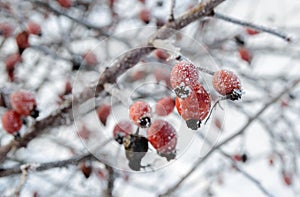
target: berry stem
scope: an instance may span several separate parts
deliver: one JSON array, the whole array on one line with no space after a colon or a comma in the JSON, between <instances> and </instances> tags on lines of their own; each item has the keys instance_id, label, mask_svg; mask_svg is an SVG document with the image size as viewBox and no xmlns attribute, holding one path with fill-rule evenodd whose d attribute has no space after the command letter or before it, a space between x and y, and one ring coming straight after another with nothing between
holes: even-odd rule
<instances>
[{"instance_id":1,"label":"berry stem","mask_svg":"<svg viewBox=\"0 0 300 197\"><path fill-rule=\"evenodd\" d=\"M206 68L197 66L197 67L201 73L202 72L203 72L212 76L213 76L215 72L207 69Z\"/></svg>"},{"instance_id":2,"label":"berry stem","mask_svg":"<svg viewBox=\"0 0 300 197\"><path fill-rule=\"evenodd\" d=\"M174 10L176 2L176 0L171 0L170 15L168 20L169 22L173 22L175 20L174 15Z\"/></svg>"}]
</instances>

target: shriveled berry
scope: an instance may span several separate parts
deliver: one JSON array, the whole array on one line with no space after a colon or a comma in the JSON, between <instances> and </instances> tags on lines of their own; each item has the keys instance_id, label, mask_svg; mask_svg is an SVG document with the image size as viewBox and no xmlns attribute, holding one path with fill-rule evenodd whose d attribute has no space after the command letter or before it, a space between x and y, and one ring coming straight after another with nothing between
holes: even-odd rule
<instances>
[{"instance_id":1,"label":"shriveled berry","mask_svg":"<svg viewBox=\"0 0 300 197\"><path fill-rule=\"evenodd\" d=\"M283 172L282 174L283 182L288 186L292 185L292 177L291 173Z\"/></svg>"},{"instance_id":2,"label":"shriveled berry","mask_svg":"<svg viewBox=\"0 0 300 197\"><path fill-rule=\"evenodd\" d=\"M124 120L122 120L118 122L115 126L113 130L113 136L116 141L120 144L123 144L124 137L125 137L130 134L132 134L133 130L133 128L130 121Z\"/></svg>"},{"instance_id":3,"label":"shriveled berry","mask_svg":"<svg viewBox=\"0 0 300 197\"><path fill-rule=\"evenodd\" d=\"M167 60L165 59L169 58L170 55L164 50L162 49L156 49L154 53L157 58L161 60Z\"/></svg>"},{"instance_id":4,"label":"shriveled berry","mask_svg":"<svg viewBox=\"0 0 300 197\"><path fill-rule=\"evenodd\" d=\"M99 63L98 62L97 56L93 53L94 52L89 51L85 53L82 55L82 57L86 65L90 66L94 66Z\"/></svg>"},{"instance_id":5,"label":"shriveled berry","mask_svg":"<svg viewBox=\"0 0 300 197\"><path fill-rule=\"evenodd\" d=\"M175 100L171 97L166 97L164 98L163 98L158 101L157 100L156 107L156 114L160 116L166 116L170 114L173 110L175 106Z\"/></svg>"},{"instance_id":6,"label":"shriveled berry","mask_svg":"<svg viewBox=\"0 0 300 197\"><path fill-rule=\"evenodd\" d=\"M4 113L2 117L2 127L10 134L14 134L20 130L22 126L22 121L20 115L16 112L12 110L9 110Z\"/></svg>"},{"instance_id":7,"label":"shriveled berry","mask_svg":"<svg viewBox=\"0 0 300 197\"><path fill-rule=\"evenodd\" d=\"M103 125L106 125L107 119L111 112L111 105L105 104L103 104L99 106L96 111L97 111L97 114L99 119Z\"/></svg>"},{"instance_id":8,"label":"shriveled berry","mask_svg":"<svg viewBox=\"0 0 300 197\"><path fill-rule=\"evenodd\" d=\"M155 120L151 126L147 131L147 136L149 141L153 147L157 150L158 154L162 156L162 157L166 157L168 161L175 158L176 156L177 135L176 131L172 125L166 121L162 120Z\"/></svg>"},{"instance_id":9,"label":"shriveled berry","mask_svg":"<svg viewBox=\"0 0 300 197\"><path fill-rule=\"evenodd\" d=\"M189 97L188 97L184 99L176 98L176 107L178 112L185 121L186 121L187 125L190 129L197 130L200 126L202 121L208 116L210 109L211 105L211 101L210 96L204 88L200 83L198 83L191 92Z\"/></svg>"},{"instance_id":10,"label":"shriveled berry","mask_svg":"<svg viewBox=\"0 0 300 197\"><path fill-rule=\"evenodd\" d=\"M150 126L151 124L151 115L152 117L151 107L145 102L141 101L137 101L131 105L129 111L129 116L133 123L142 128L146 128Z\"/></svg>"},{"instance_id":11,"label":"shriveled berry","mask_svg":"<svg viewBox=\"0 0 300 197\"><path fill-rule=\"evenodd\" d=\"M224 70L220 70L216 72L215 72L213 76L212 83L215 90L220 94L224 96L229 95L233 96L231 97L233 98L230 99L235 100L241 97L241 83L237 75L232 72L233 71Z\"/></svg>"},{"instance_id":12,"label":"shriveled berry","mask_svg":"<svg viewBox=\"0 0 300 197\"><path fill-rule=\"evenodd\" d=\"M81 169L81 171L85 177L85 178L89 178L91 174L92 170L92 166L86 163L82 163L80 167Z\"/></svg>"},{"instance_id":13,"label":"shriveled berry","mask_svg":"<svg viewBox=\"0 0 300 197\"><path fill-rule=\"evenodd\" d=\"M15 92L10 95L10 100L12 107L15 111L21 115L26 116L31 115L32 112L34 112L37 106L36 100L34 95L31 92L23 90L20 90Z\"/></svg>"},{"instance_id":14,"label":"shriveled berry","mask_svg":"<svg viewBox=\"0 0 300 197\"><path fill-rule=\"evenodd\" d=\"M239 54L241 59L249 63L251 63L251 62L253 58L253 56L250 50L246 48L242 47L243 48L239 48Z\"/></svg>"},{"instance_id":15,"label":"shriveled berry","mask_svg":"<svg viewBox=\"0 0 300 197\"><path fill-rule=\"evenodd\" d=\"M246 28L245 30L248 35L255 35L261 33L258 31L250 28Z\"/></svg>"},{"instance_id":16,"label":"shriveled berry","mask_svg":"<svg viewBox=\"0 0 300 197\"><path fill-rule=\"evenodd\" d=\"M10 23L6 22L4 22L0 24L0 36L4 36L2 37L7 38L11 36L13 32L14 28L13 27Z\"/></svg>"},{"instance_id":17,"label":"shriveled berry","mask_svg":"<svg viewBox=\"0 0 300 197\"><path fill-rule=\"evenodd\" d=\"M19 50L19 53L22 54L25 49L29 47L29 41L28 39L29 35L27 31L22 31L24 32L19 32L21 33L17 34L16 38L16 42Z\"/></svg>"},{"instance_id":18,"label":"shriveled berry","mask_svg":"<svg viewBox=\"0 0 300 197\"><path fill-rule=\"evenodd\" d=\"M148 24L149 23L151 18L151 14L150 10L149 10L145 8L141 10L139 14L139 16L140 20L144 22L146 24Z\"/></svg>"},{"instance_id":19,"label":"shriveled berry","mask_svg":"<svg viewBox=\"0 0 300 197\"><path fill-rule=\"evenodd\" d=\"M187 62L182 61L178 63L172 68L170 79L171 85L178 97L183 98L181 99L187 98L189 94L191 89L198 83L199 73L197 67L192 64Z\"/></svg>"},{"instance_id":20,"label":"shriveled berry","mask_svg":"<svg viewBox=\"0 0 300 197\"><path fill-rule=\"evenodd\" d=\"M72 5L72 1L70 0L57 0L57 1L61 7L68 8L70 8Z\"/></svg>"},{"instance_id":21,"label":"shriveled berry","mask_svg":"<svg viewBox=\"0 0 300 197\"><path fill-rule=\"evenodd\" d=\"M27 26L27 30L29 34L31 34L41 36L42 33L40 25L37 23L32 21L28 23Z\"/></svg>"}]
</instances>

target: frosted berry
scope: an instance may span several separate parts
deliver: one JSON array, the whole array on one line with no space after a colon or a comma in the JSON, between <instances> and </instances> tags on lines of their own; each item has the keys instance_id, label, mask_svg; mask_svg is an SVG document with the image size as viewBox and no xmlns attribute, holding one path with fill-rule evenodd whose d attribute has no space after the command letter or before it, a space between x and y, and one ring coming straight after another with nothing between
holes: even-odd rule
<instances>
[{"instance_id":1,"label":"frosted berry","mask_svg":"<svg viewBox=\"0 0 300 197\"><path fill-rule=\"evenodd\" d=\"M103 104L99 106L96 111L97 111L97 114L99 119L103 125L106 125L107 119L111 112L111 106L107 104Z\"/></svg>"},{"instance_id":2,"label":"frosted berry","mask_svg":"<svg viewBox=\"0 0 300 197\"><path fill-rule=\"evenodd\" d=\"M196 130L200 127L201 123L208 115L210 110L211 104L211 100L210 96L204 88L199 82L194 88L192 92L191 90L190 96L184 99L176 98L176 107L178 112L181 116L186 122L188 127L191 129Z\"/></svg>"},{"instance_id":3,"label":"frosted berry","mask_svg":"<svg viewBox=\"0 0 300 197\"><path fill-rule=\"evenodd\" d=\"M27 31L22 31L24 32L19 32L21 33L17 34L16 38L16 42L19 50L19 53L22 54L25 49L29 47L29 43L28 39L29 35Z\"/></svg>"},{"instance_id":4,"label":"frosted berry","mask_svg":"<svg viewBox=\"0 0 300 197\"><path fill-rule=\"evenodd\" d=\"M129 162L128 164L131 169L137 171L139 171L142 166L141 163L142 158L144 157L148 150L148 139L140 135L130 134L131 135L127 135L124 139L124 143L123 144L126 151L125 153L127 158Z\"/></svg>"},{"instance_id":5,"label":"frosted berry","mask_svg":"<svg viewBox=\"0 0 300 197\"><path fill-rule=\"evenodd\" d=\"M258 31L250 28L246 28L245 30L248 35L255 35L261 33Z\"/></svg>"},{"instance_id":6,"label":"frosted berry","mask_svg":"<svg viewBox=\"0 0 300 197\"><path fill-rule=\"evenodd\" d=\"M10 95L10 100L12 107L15 111L21 115L26 116L30 115L35 118L38 116L38 112L36 108L37 106L36 100L34 95L30 92L24 90L20 90L15 92Z\"/></svg>"},{"instance_id":7,"label":"frosted berry","mask_svg":"<svg viewBox=\"0 0 300 197\"><path fill-rule=\"evenodd\" d=\"M15 134L21 129L22 125L22 121L20 115L16 112L12 110L9 110L4 113L2 117L2 127L10 134Z\"/></svg>"},{"instance_id":8,"label":"frosted berry","mask_svg":"<svg viewBox=\"0 0 300 197\"><path fill-rule=\"evenodd\" d=\"M175 92L178 97L183 99L189 96L191 89L192 88L198 83L199 73L197 67L190 63L182 61L182 62L177 63L172 69L171 73L170 78L171 85Z\"/></svg>"},{"instance_id":9,"label":"frosted berry","mask_svg":"<svg viewBox=\"0 0 300 197\"><path fill-rule=\"evenodd\" d=\"M72 5L72 1L70 0L57 0L57 1L61 7L68 8L70 8Z\"/></svg>"},{"instance_id":10,"label":"frosted berry","mask_svg":"<svg viewBox=\"0 0 300 197\"><path fill-rule=\"evenodd\" d=\"M249 63L251 63L251 62L253 58L253 56L250 50L247 49L242 47L243 48L239 48L239 54L241 59Z\"/></svg>"},{"instance_id":11,"label":"frosted berry","mask_svg":"<svg viewBox=\"0 0 300 197\"><path fill-rule=\"evenodd\" d=\"M282 174L283 182L288 186L292 185L292 175L290 173L284 172Z\"/></svg>"},{"instance_id":12,"label":"frosted berry","mask_svg":"<svg viewBox=\"0 0 300 197\"><path fill-rule=\"evenodd\" d=\"M123 121L118 122L115 126L113 130L113 136L116 141L120 144L123 144L124 137L129 136L127 135L132 134L133 130L133 128L130 121L125 120L121 120Z\"/></svg>"},{"instance_id":13,"label":"frosted berry","mask_svg":"<svg viewBox=\"0 0 300 197\"><path fill-rule=\"evenodd\" d=\"M173 110L175 106L175 100L171 97L166 97L164 98L163 98L158 101L157 100L156 107L156 114L160 116L166 116L170 114Z\"/></svg>"},{"instance_id":14,"label":"frosted berry","mask_svg":"<svg viewBox=\"0 0 300 197\"><path fill-rule=\"evenodd\" d=\"M167 158L168 161L175 158L176 157L176 153L177 135L176 131L172 125L166 121L162 120L155 120L151 126L147 131L147 136L149 141L153 147L157 150L158 154L162 156Z\"/></svg>"},{"instance_id":15,"label":"frosted berry","mask_svg":"<svg viewBox=\"0 0 300 197\"><path fill-rule=\"evenodd\" d=\"M129 116L133 123L142 128L146 128L150 126L151 124L151 115L152 117L151 107L146 103L142 101L137 101L131 105L129 111Z\"/></svg>"},{"instance_id":16,"label":"frosted berry","mask_svg":"<svg viewBox=\"0 0 300 197\"><path fill-rule=\"evenodd\" d=\"M14 29L12 25L11 26L8 22L4 22L0 24L0 36L4 36L2 37L7 38L11 36L13 32Z\"/></svg>"},{"instance_id":17,"label":"frosted berry","mask_svg":"<svg viewBox=\"0 0 300 197\"><path fill-rule=\"evenodd\" d=\"M41 36L42 32L41 33L41 28L39 24L34 22L29 22L27 25L27 32L30 34Z\"/></svg>"},{"instance_id":18,"label":"frosted berry","mask_svg":"<svg viewBox=\"0 0 300 197\"><path fill-rule=\"evenodd\" d=\"M22 58L20 54L19 53L15 53L13 54L12 54L6 57L5 62L6 67L7 71L15 70L14 69L16 64L22 61Z\"/></svg>"},{"instance_id":19,"label":"frosted berry","mask_svg":"<svg viewBox=\"0 0 300 197\"><path fill-rule=\"evenodd\" d=\"M139 16L140 20L144 22L146 24L148 24L149 23L151 18L151 14L149 10L145 8L141 10L139 14Z\"/></svg>"},{"instance_id":20,"label":"frosted berry","mask_svg":"<svg viewBox=\"0 0 300 197\"><path fill-rule=\"evenodd\" d=\"M241 83L237 75L232 72L233 71L224 70L220 70L216 72L215 72L213 76L212 83L215 90L220 94L224 96L229 95L231 100L236 100L240 98L241 98Z\"/></svg>"}]
</instances>

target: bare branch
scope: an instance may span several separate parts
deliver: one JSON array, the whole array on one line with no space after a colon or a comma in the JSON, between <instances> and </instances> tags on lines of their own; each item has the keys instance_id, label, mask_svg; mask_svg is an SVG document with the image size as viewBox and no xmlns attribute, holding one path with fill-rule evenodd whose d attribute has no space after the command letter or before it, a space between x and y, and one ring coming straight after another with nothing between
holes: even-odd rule
<instances>
[{"instance_id":1,"label":"bare branch","mask_svg":"<svg viewBox=\"0 0 300 197\"><path fill-rule=\"evenodd\" d=\"M226 21L232 23L243 26L251 28L255 30L265 32L283 39L288 42L291 42L291 38L287 35L284 33L283 33L271 28L259 25L254 24L249 22L243 21L238 19L223 15L223 14L218 13L214 13L213 17Z\"/></svg>"}]
</instances>

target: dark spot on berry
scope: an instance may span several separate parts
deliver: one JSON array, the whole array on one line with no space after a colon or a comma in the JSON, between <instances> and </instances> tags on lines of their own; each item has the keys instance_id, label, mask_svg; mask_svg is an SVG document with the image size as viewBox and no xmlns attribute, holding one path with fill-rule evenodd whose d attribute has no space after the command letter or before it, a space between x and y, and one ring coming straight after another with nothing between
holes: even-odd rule
<instances>
[{"instance_id":1,"label":"dark spot on berry","mask_svg":"<svg viewBox=\"0 0 300 197\"><path fill-rule=\"evenodd\" d=\"M21 136L19 132L17 132L13 134L15 140L17 141L21 139Z\"/></svg>"},{"instance_id":2,"label":"dark spot on berry","mask_svg":"<svg viewBox=\"0 0 300 197\"><path fill-rule=\"evenodd\" d=\"M190 94L190 89L186 86L178 86L174 89L176 96L182 99L183 99L187 98Z\"/></svg>"},{"instance_id":3,"label":"dark spot on berry","mask_svg":"<svg viewBox=\"0 0 300 197\"><path fill-rule=\"evenodd\" d=\"M173 159L175 159L176 155L176 150L174 150L174 151L166 153L162 153L158 152L159 155L166 158L168 162L169 161Z\"/></svg>"},{"instance_id":4,"label":"dark spot on berry","mask_svg":"<svg viewBox=\"0 0 300 197\"><path fill-rule=\"evenodd\" d=\"M196 129L200 128L201 124L201 120L193 119L188 120L186 121L187 127L193 130L198 130Z\"/></svg>"},{"instance_id":5,"label":"dark spot on berry","mask_svg":"<svg viewBox=\"0 0 300 197\"><path fill-rule=\"evenodd\" d=\"M115 142L116 140L119 144L123 144L124 138L125 136L123 132L117 132L117 134L114 139L115 139Z\"/></svg>"},{"instance_id":6,"label":"dark spot on berry","mask_svg":"<svg viewBox=\"0 0 300 197\"><path fill-rule=\"evenodd\" d=\"M248 157L245 153L241 155L241 161L245 163L248 159Z\"/></svg>"},{"instance_id":7,"label":"dark spot on berry","mask_svg":"<svg viewBox=\"0 0 300 197\"><path fill-rule=\"evenodd\" d=\"M235 89L234 89L232 93L226 96L227 98L233 101L236 100L241 99L242 94L243 94L241 90Z\"/></svg>"},{"instance_id":8,"label":"dark spot on berry","mask_svg":"<svg viewBox=\"0 0 300 197\"><path fill-rule=\"evenodd\" d=\"M157 7L162 7L163 6L163 2L164 1L160 0L156 2Z\"/></svg>"},{"instance_id":9,"label":"dark spot on berry","mask_svg":"<svg viewBox=\"0 0 300 197\"><path fill-rule=\"evenodd\" d=\"M34 118L35 120L39 115L39 110L35 108L31 113L30 116Z\"/></svg>"},{"instance_id":10,"label":"dark spot on berry","mask_svg":"<svg viewBox=\"0 0 300 197\"><path fill-rule=\"evenodd\" d=\"M139 119L139 123L142 128L147 128L151 126L151 118L149 117L143 117Z\"/></svg>"}]
</instances>

